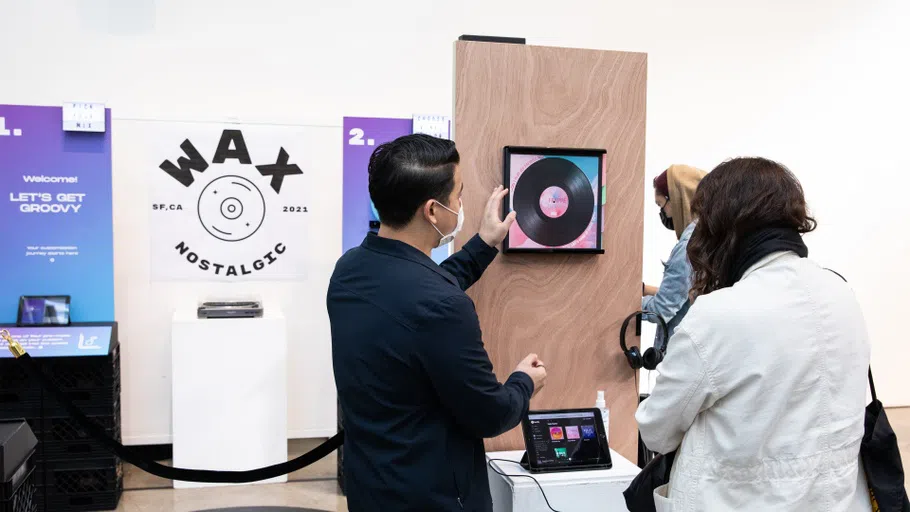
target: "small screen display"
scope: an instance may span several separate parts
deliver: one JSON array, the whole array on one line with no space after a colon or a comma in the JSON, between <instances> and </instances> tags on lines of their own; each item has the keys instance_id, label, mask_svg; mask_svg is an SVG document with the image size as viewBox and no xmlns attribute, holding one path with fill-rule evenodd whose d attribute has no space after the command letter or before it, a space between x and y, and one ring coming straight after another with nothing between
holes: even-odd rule
<instances>
[{"instance_id":1,"label":"small screen display","mask_svg":"<svg viewBox=\"0 0 910 512\"><path fill-rule=\"evenodd\" d=\"M548 466L595 464L603 461L603 450L601 449L598 431L598 418L594 411L580 411L576 412L550 413L529 413L526 424L528 429L526 436L532 465L539 467Z\"/></svg>"},{"instance_id":2,"label":"small screen display","mask_svg":"<svg viewBox=\"0 0 910 512\"><path fill-rule=\"evenodd\" d=\"M70 305L68 297L61 296L59 297L22 297L20 301L19 325L65 325L69 324L70 318Z\"/></svg>"}]
</instances>

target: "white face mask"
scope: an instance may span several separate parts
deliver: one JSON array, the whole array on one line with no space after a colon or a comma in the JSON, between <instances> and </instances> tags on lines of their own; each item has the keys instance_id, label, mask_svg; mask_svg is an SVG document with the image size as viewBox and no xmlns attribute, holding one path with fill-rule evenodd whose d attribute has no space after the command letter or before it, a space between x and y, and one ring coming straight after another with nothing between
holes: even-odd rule
<instances>
[{"instance_id":1,"label":"white face mask","mask_svg":"<svg viewBox=\"0 0 910 512\"><path fill-rule=\"evenodd\" d=\"M445 235L437 228L435 224L431 224L440 236L441 237L436 247L440 247L452 242L462 228L464 221L464 216L463 203L460 207L458 213L437 201L436 200L437 204L446 210L458 216L456 227L449 235Z\"/></svg>"}]
</instances>

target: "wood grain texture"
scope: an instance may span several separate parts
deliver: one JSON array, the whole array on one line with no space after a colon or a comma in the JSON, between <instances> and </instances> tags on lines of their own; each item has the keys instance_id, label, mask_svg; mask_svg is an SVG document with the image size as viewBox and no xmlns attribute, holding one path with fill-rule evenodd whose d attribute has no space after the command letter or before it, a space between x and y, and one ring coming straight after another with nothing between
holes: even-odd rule
<instances>
[{"instance_id":1,"label":"wood grain texture","mask_svg":"<svg viewBox=\"0 0 910 512\"><path fill-rule=\"evenodd\" d=\"M464 198L466 224L455 245L459 249L477 230L488 195L502 180L502 148L507 145L594 148L608 149L605 161L606 202L604 220L604 255L500 255L468 293L476 303L486 346L500 381L505 379L527 353L538 353L547 366L548 382L532 402L532 409L592 407L599 389L604 389L611 412L610 446L630 460L637 461L637 426L634 419L638 396L635 372L629 368L618 345L618 332L625 315L640 309L643 223L647 54L457 41L455 53L455 133L465 185ZM487 450L522 449L520 428L487 442ZM629 344L638 344L638 338L630 331Z\"/></svg>"}]
</instances>

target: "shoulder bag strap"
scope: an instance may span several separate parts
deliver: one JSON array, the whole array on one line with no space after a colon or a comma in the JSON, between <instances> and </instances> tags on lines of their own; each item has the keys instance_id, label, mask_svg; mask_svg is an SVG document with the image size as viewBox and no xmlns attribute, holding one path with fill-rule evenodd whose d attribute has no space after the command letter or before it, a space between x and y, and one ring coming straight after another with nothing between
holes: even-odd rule
<instances>
[{"instance_id":1,"label":"shoulder bag strap","mask_svg":"<svg viewBox=\"0 0 910 512\"><path fill-rule=\"evenodd\" d=\"M868 379L872 397L873 402L874 402L878 401L871 369L871 364L868 371Z\"/></svg>"},{"instance_id":2,"label":"shoulder bag strap","mask_svg":"<svg viewBox=\"0 0 910 512\"><path fill-rule=\"evenodd\" d=\"M868 370L868 379L872 397L872 401L878 401L874 383L873 376L871 370L871 364ZM831 269L826 268L825 270L827 270L833 273L839 277L845 282L847 281L841 274Z\"/></svg>"}]
</instances>

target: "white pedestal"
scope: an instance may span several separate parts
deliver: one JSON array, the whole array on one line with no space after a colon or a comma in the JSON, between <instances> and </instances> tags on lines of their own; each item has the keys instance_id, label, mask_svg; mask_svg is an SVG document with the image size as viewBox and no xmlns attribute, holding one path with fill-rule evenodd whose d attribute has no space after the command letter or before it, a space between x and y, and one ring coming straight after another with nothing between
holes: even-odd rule
<instances>
[{"instance_id":1,"label":"white pedestal","mask_svg":"<svg viewBox=\"0 0 910 512\"><path fill-rule=\"evenodd\" d=\"M613 468L608 470L574 471L535 474L528 471L518 464L492 461L493 466L506 475L528 475L537 479L552 507L561 512L589 512L593 510L601 512L626 511L625 501L622 494L640 471L638 467L611 449ZM550 512L540 490L533 480L525 477L503 477L487 467L494 512ZM489 452L486 459L502 459L519 462L525 451Z\"/></svg>"},{"instance_id":2,"label":"white pedestal","mask_svg":"<svg viewBox=\"0 0 910 512\"><path fill-rule=\"evenodd\" d=\"M287 346L285 317L279 312L267 310L263 318L197 319L194 311L181 310L174 314L172 328L172 416L173 464L179 468L244 471L287 461ZM174 488L189 488L219 485L174 481ZM287 482L287 475L257 483Z\"/></svg>"}]
</instances>

